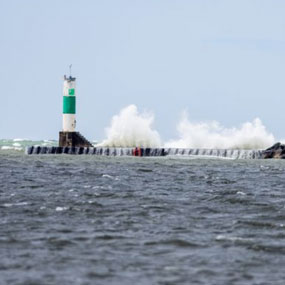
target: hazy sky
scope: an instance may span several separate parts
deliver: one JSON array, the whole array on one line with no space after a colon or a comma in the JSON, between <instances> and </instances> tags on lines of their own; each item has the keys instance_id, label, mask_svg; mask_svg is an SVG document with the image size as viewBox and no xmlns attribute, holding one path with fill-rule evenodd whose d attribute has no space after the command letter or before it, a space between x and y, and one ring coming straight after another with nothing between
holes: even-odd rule
<instances>
[{"instance_id":1,"label":"hazy sky","mask_svg":"<svg viewBox=\"0 0 285 285\"><path fill-rule=\"evenodd\" d=\"M69 63L73 63L73 75L77 77L77 114L78 128L87 138L100 140L105 137L104 130L110 123L111 117L130 104L136 104L139 110L151 110L155 115L155 126L163 140L175 137L177 124L182 110L188 110L189 118L195 121L216 120L227 127L237 126L258 116L276 137L285 138L284 113L285 92L285 0L235 0L116 0L112 1L104 0L67 0L0 0L0 78L1 85L0 138L57 138L62 124L62 77L68 70Z\"/></svg>"}]
</instances>

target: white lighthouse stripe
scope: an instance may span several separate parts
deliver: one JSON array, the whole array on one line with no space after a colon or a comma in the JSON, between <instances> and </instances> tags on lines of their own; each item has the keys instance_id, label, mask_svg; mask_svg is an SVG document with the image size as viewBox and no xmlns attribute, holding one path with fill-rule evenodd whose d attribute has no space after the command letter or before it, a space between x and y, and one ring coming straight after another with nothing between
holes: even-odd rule
<instances>
[{"instance_id":1,"label":"white lighthouse stripe","mask_svg":"<svg viewBox=\"0 0 285 285\"><path fill-rule=\"evenodd\" d=\"M74 132L76 127L76 121L75 114L63 114L63 131L66 132Z\"/></svg>"},{"instance_id":2,"label":"white lighthouse stripe","mask_svg":"<svg viewBox=\"0 0 285 285\"><path fill-rule=\"evenodd\" d=\"M63 90L63 95L66 96L70 96L69 91L70 89L74 89L74 90L76 89L76 85L75 81L70 81L66 80L64 81Z\"/></svg>"}]
</instances>

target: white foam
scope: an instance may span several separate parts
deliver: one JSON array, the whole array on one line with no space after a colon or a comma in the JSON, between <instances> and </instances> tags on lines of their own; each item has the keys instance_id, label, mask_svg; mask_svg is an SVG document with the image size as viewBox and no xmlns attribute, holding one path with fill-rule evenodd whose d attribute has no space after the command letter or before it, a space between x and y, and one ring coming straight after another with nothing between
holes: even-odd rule
<instances>
[{"instance_id":1,"label":"white foam","mask_svg":"<svg viewBox=\"0 0 285 285\"><path fill-rule=\"evenodd\" d=\"M3 206L6 207L20 206L24 206L29 204L26 202L20 202L18 203L4 203Z\"/></svg>"},{"instance_id":2,"label":"white foam","mask_svg":"<svg viewBox=\"0 0 285 285\"><path fill-rule=\"evenodd\" d=\"M113 179L113 176L107 174L103 174L102 177L106 178Z\"/></svg>"},{"instance_id":3,"label":"white foam","mask_svg":"<svg viewBox=\"0 0 285 285\"><path fill-rule=\"evenodd\" d=\"M64 211L68 209L67 207L56 207L56 209L54 210L59 211Z\"/></svg>"},{"instance_id":4,"label":"white foam","mask_svg":"<svg viewBox=\"0 0 285 285\"><path fill-rule=\"evenodd\" d=\"M119 114L114 116L112 119L110 127L106 129L107 139L102 142L99 146L120 147L157 147L161 146L161 142L159 134L157 131L152 129L152 125L154 120L154 116L149 113L139 113L135 105L130 105L125 108L121 110Z\"/></svg>"},{"instance_id":5,"label":"white foam","mask_svg":"<svg viewBox=\"0 0 285 285\"><path fill-rule=\"evenodd\" d=\"M1 150L12 150L21 151L24 149L22 147L14 146L3 146L2 145Z\"/></svg>"},{"instance_id":6,"label":"white foam","mask_svg":"<svg viewBox=\"0 0 285 285\"><path fill-rule=\"evenodd\" d=\"M14 147L14 150L18 151L22 151L24 149L21 147Z\"/></svg>"},{"instance_id":7,"label":"white foam","mask_svg":"<svg viewBox=\"0 0 285 285\"><path fill-rule=\"evenodd\" d=\"M15 148L12 146L3 146L2 145L1 150L11 150Z\"/></svg>"},{"instance_id":8,"label":"white foam","mask_svg":"<svg viewBox=\"0 0 285 285\"><path fill-rule=\"evenodd\" d=\"M21 144L19 143L13 143L13 146L17 147L21 147Z\"/></svg>"},{"instance_id":9,"label":"white foam","mask_svg":"<svg viewBox=\"0 0 285 285\"><path fill-rule=\"evenodd\" d=\"M272 145L275 141L274 136L266 130L266 129L259 118L254 119L252 122L247 122L243 124L238 128L235 127L231 128L226 128L217 122L216 121L195 123L189 121L187 113L183 112L182 118L177 127L179 135L178 140L171 140L166 143L164 147L187 148L196 148L219 149L264 149Z\"/></svg>"},{"instance_id":10,"label":"white foam","mask_svg":"<svg viewBox=\"0 0 285 285\"><path fill-rule=\"evenodd\" d=\"M250 238L245 238L232 236L218 235L216 237L217 242L218 241L224 241L239 242L250 242L253 240Z\"/></svg>"}]
</instances>

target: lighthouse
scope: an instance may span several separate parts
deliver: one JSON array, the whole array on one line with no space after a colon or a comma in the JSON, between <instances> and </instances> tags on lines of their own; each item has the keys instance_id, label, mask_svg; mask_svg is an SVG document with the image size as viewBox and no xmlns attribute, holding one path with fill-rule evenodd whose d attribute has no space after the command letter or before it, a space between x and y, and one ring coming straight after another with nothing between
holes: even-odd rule
<instances>
[{"instance_id":1,"label":"lighthouse","mask_svg":"<svg viewBox=\"0 0 285 285\"><path fill-rule=\"evenodd\" d=\"M59 147L92 147L92 144L82 135L78 132L75 131L76 127L76 78L71 76L71 73L69 77L64 74L63 93L63 103L62 126L62 131L59 132ZM71 70L71 65L70 68Z\"/></svg>"},{"instance_id":2,"label":"lighthouse","mask_svg":"<svg viewBox=\"0 0 285 285\"><path fill-rule=\"evenodd\" d=\"M76 127L76 78L71 76L71 74L68 78L65 74L64 76L63 93L63 127L62 131L65 132L74 132Z\"/></svg>"}]
</instances>

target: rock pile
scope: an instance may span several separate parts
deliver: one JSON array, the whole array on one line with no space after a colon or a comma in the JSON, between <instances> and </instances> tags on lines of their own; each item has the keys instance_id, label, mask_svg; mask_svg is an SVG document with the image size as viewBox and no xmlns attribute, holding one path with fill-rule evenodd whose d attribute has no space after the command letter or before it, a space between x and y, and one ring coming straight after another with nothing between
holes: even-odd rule
<instances>
[{"instance_id":1,"label":"rock pile","mask_svg":"<svg viewBox=\"0 0 285 285\"><path fill-rule=\"evenodd\" d=\"M267 159L273 159L271 158L278 159L285 159L285 145L278 142L271 147L267 149L262 152L262 157L260 158Z\"/></svg>"}]
</instances>

